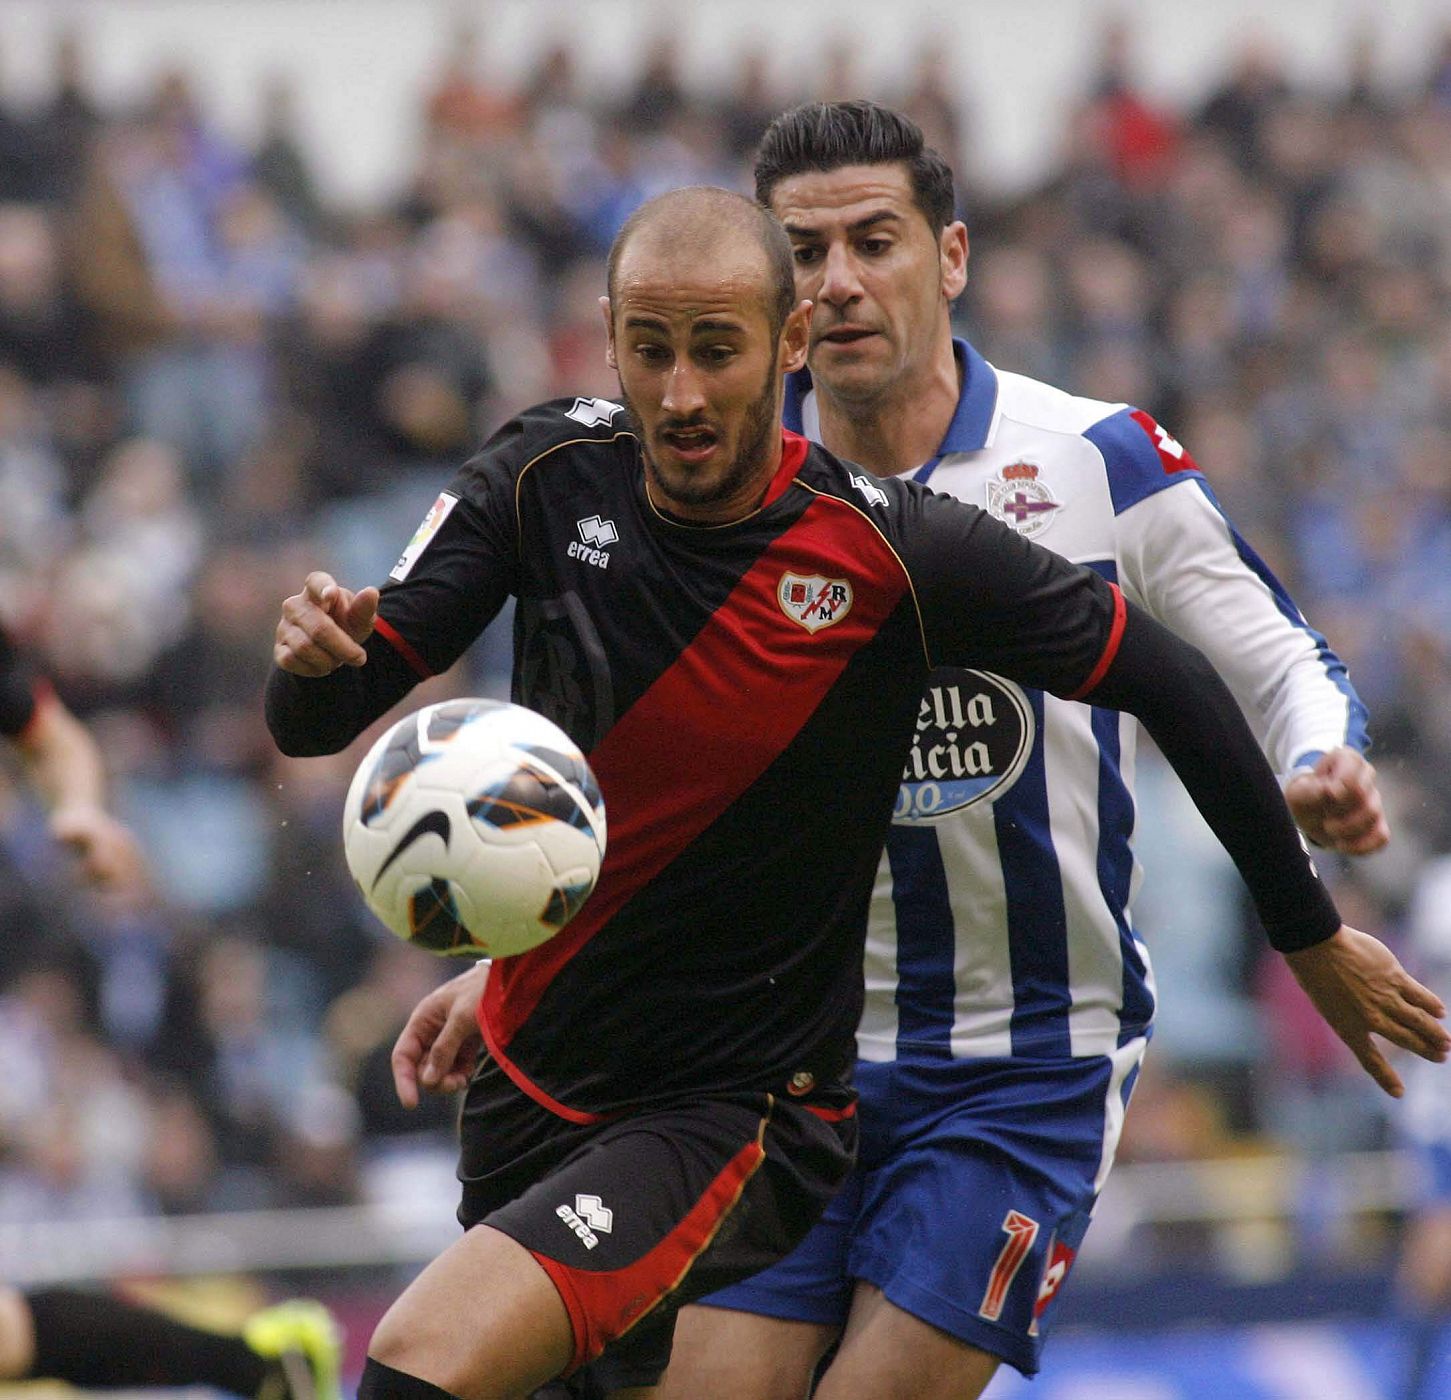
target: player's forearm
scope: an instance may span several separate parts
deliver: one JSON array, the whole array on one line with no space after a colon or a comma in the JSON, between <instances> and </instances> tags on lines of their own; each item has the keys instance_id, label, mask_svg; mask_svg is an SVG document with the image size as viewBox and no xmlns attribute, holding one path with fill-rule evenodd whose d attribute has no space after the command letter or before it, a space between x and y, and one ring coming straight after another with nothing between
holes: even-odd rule
<instances>
[{"instance_id":1,"label":"player's forearm","mask_svg":"<svg viewBox=\"0 0 1451 1400\"><path fill-rule=\"evenodd\" d=\"M1345 664L1303 618L1276 579L1257 561L1222 514L1191 481L1142 501L1120 517L1121 582L1131 585L1156 619L1204 652L1236 697L1272 764L1284 778L1304 755L1326 752L1343 745L1365 749L1365 710L1350 683Z\"/></svg>"},{"instance_id":2,"label":"player's forearm","mask_svg":"<svg viewBox=\"0 0 1451 1400\"><path fill-rule=\"evenodd\" d=\"M407 693L416 679L389 645L375 635L365 643L369 661L361 667L341 666L326 677L312 678L298 676L274 667L269 677L265 694L265 713L267 725L280 751L291 757L307 757L337 752L346 746L371 723Z\"/></svg>"},{"instance_id":3,"label":"player's forearm","mask_svg":"<svg viewBox=\"0 0 1451 1400\"><path fill-rule=\"evenodd\" d=\"M1244 878L1272 943L1283 952L1308 946L1330 936L1341 923L1332 901L1313 871L1274 775L1231 693L1205 657L1138 609L1131 609L1122 644L1105 680L1087 699L1133 712L1154 738Z\"/></svg>"},{"instance_id":4,"label":"player's forearm","mask_svg":"<svg viewBox=\"0 0 1451 1400\"><path fill-rule=\"evenodd\" d=\"M20 751L28 777L52 812L63 808L104 807L106 792L105 768L98 747L87 730L60 701L51 696L41 702L20 746Z\"/></svg>"}]
</instances>

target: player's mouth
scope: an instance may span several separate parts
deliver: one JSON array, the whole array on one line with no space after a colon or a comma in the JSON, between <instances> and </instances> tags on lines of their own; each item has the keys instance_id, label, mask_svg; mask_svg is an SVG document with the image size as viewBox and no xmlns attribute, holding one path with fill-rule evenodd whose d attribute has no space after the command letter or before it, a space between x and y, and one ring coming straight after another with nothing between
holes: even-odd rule
<instances>
[{"instance_id":1,"label":"player's mouth","mask_svg":"<svg viewBox=\"0 0 1451 1400\"><path fill-rule=\"evenodd\" d=\"M868 328L854 325L837 326L818 337L816 342L840 346L855 345L867 339L875 337L878 333Z\"/></svg>"},{"instance_id":2,"label":"player's mouth","mask_svg":"<svg viewBox=\"0 0 1451 1400\"><path fill-rule=\"evenodd\" d=\"M718 436L712 429L702 427L661 429L658 437L678 459L689 463L699 463L708 459L714 452L718 444Z\"/></svg>"}]
</instances>

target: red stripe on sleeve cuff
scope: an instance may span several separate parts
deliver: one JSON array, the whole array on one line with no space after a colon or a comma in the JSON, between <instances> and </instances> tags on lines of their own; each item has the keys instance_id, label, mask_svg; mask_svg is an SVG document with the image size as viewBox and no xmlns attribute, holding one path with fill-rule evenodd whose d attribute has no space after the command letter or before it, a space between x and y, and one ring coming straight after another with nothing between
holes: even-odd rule
<instances>
[{"instance_id":1,"label":"red stripe on sleeve cuff","mask_svg":"<svg viewBox=\"0 0 1451 1400\"><path fill-rule=\"evenodd\" d=\"M1101 682L1116 656L1120 646L1126 623L1126 604L1120 589L1114 584L1110 583L1114 601L1114 612L1109 635L1099 659L1085 682L1077 690L1063 698L1076 701L1084 698Z\"/></svg>"},{"instance_id":2,"label":"red stripe on sleeve cuff","mask_svg":"<svg viewBox=\"0 0 1451 1400\"><path fill-rule=\"evenodd\" d=\"M412 646L382 617L377 616L374 623L375 629L399 654L420 679L430 679L434 674Z\"/></svg>"}]
</instances>

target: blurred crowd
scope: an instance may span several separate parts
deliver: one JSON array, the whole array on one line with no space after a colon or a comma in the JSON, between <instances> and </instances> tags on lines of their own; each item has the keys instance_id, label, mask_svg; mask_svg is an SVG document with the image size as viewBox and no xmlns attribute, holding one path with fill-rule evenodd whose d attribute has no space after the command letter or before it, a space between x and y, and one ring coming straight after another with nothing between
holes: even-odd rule
<instances>
[{"instance_id":1,"label":"blurred crowd","mask_svg":"<svg viewBox=\"0 0 1451 1400\"><path fill-rule=\"evenodd\" d=\"M1398 939L1427 857L1451 848L1451 704L1451 39L1414 83L1382 87L1371 47L1355 45L1334 88L1296 86L1271 47L1248 42L1207 100L1175 110L1145 97L1126 30L1110 25L1049 179L1008 198L975 180L972 103L939 44L895 91L862 84L847 43L781 82L759 52L740 57L726 91L692 91L667 39L649 49L623 98L584 92L563 44L507 85L488 79L482 35L463 25L419 102L417 161L390 207L331 208L298 133L286 82L259 84L263 138L244 150L215 126L196 75L169 70L135 107L99 105L76 37L59 38L50 95L37 107L0 103L0 614L104 743L121 812L142 835L156 875L156 898L115 904L78 892L18 788L0 796L0 1218L70 1218L355 1201L385 1192L400 1153L450 1150L449 1104L406 1115L392 1101L386 1053L409 1007L449 969L390 940L363 910L342 869L337 814L358 748L333 760L282 760L262 727L260 696L278 604L316 566L354 585L381 580L449 471L513 410L548 396L614 393L596 301L611 236L641 199L684 182L750 187L751 150L772 112L802 99L872 96L909 110L956 166L974 253L959 324L991 361L1091 396L1143 406L1187 444L1237 524L1345 658L1368 705L1397 838L1388 854L1331 875L1349 920ZM1166 817L1145 834L1144 906L1165 1008L1146 1111L1131 1116L1125 1158L1186 1155L1247 1134L1321 1151L1384 1141L1385 1121L1354 1066L1316 1026L1248 921L1237 885L1150 762L1144 783ZM508 689L508 620L423 697Z\"/></svg>"}]
</instances>

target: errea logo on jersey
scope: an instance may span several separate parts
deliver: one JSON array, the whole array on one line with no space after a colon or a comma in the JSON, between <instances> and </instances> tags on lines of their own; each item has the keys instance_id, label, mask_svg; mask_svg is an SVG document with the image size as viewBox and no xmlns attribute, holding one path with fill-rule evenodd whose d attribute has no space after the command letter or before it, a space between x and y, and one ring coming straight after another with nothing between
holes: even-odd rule
<instances>
[{"instance_id":1,"label":"errea logo on jersey","mask_svg":"<svg viewBox=\"0 0 1451 1400\"><path fill-rule=\"evenodd\" d=\"M852 474L849 479L852 486L860 492L865 499L868 505L884 507L888 504L887 494L880 487L869 480L866 476L859 474Z\"/></svg>"},{"instance_id":2,"label":"errea logo on jersey","mask_svg":"<svg viewBox=\"0 0 1451 1400\"><path fill-rule=\"evenodd\" d=\"M565 415L589 428L610 424L616 414L622 412L622 405L604 399L592 397L577 397L570 408L565 411Z\"/></svg>"},{"instance_id":3,"label":"errea logo on jersey","mask_svg":"<svg viewBox=\"0 0 1451 1400\"><path fill-rule=\"evenodd\" d=\"M567 550L567 555L600 568L607 568L610 558L607 547L618 541L619 535L614 522L595 515L577 521L578 541L571 541Z\"/></svg>"},{"instance_id":4,"label":"errea logo on jersey","mask_svg":"<svg viewBox=\"0 0 1451 1400\"><path fill-rule=\"evenodd\" d=\"M594 1249L600 1244L597 1232L607 1234L612 1232L613 1213L597 1195L580 1193L576 1196L574 1206L562 1204L556 1207L556 1215L568 1226L587 1249Z\"/></svg>"}]
</instances>

